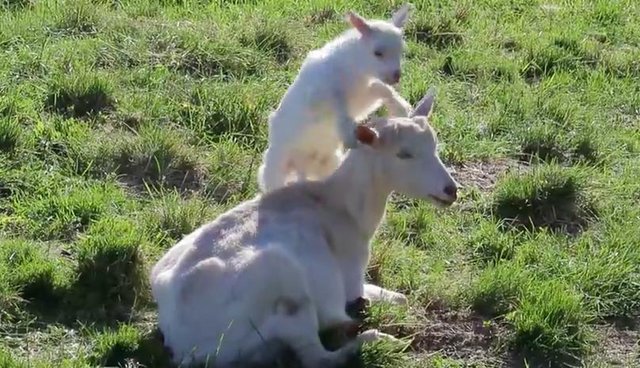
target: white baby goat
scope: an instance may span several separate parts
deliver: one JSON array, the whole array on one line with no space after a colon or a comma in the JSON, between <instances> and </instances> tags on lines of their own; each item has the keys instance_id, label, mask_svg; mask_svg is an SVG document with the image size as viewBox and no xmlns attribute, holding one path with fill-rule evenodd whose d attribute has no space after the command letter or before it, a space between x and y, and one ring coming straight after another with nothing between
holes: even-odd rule
<instances>
[{"instance_id":1,"label":"white baby goat","mask_svg":"<svg viewBox=\"0 0 640 368\"><path fill-rule=\"evenodd\" d=\"M298 182L244 202L186 236L166 253L153 268L151 276L152 291L158 307L159 326L176 363L202 362L208 359L216 366L269 361L277 351L276 347L286 345L293 349L306 368L324 368L341 364L353 354L362 342L391 336L370 329L336 351L325 350L318 336L319 331L350 326L353 322L344 310L347 303L362 297L372 300L384 299L401 303L407 299L401 294L365 283L365 273L370 254L370 241L383 218L388 195L395 190L415 198L427 199L443 207L456 201L456 184L441 161L436 151L437 139L427 120L434 98L431 94L421 101L411 117L386 119L377 118L354 129L361 146L348 151L340 167L330 176L322 180Z\"/></svg>"},{"instance_id":2,"label":"white baby goat","mask_svg":"<svg viewBox=\"0 0 640 368\"><path fill-rule=\"evenodd\" d=\"M319 49L310 52L303 63L297 76L285 94L277 109L269 115L269 146L263 155L263 163L259 169L258 178L260 189L264 193L286 185L290 176L296 174L299 180L310 178L323 178L335 171L342 157L341 143L345 148L356 148L355 123L366 118L384 103L391 116L408 116L412 106L390 86L399 82L401 74L401 60L405 44L402 29L408 19L410 4L405 4L393 14L391 20L367 20L354 12L349 12L346 17L353 27Z\"/></svg>"}]
</instances>

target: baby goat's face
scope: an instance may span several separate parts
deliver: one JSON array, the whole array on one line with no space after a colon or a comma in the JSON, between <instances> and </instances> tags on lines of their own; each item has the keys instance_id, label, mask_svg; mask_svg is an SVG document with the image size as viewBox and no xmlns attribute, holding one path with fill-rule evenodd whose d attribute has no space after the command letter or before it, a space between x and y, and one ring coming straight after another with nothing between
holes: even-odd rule
<instances>
[{"instance_id":1,"label":"baby goat's face","mask_svg":"<svg viewBox=\"0 0 640 368\"><path fill-rule=\"evenodd\" d=\"M347 17L352 26L361 34L360 43L359 51L365 55L358 55L359 67L366 71L373 78L381 80L388 84L392 85L396 84L400 81L401 73L401 59L404 51L405 45L403 38L403 28L408 19L409 9L409 4L405 4L393 14L390 20L367 20L356 13L350 11Z\"/></svg>"},{"instance_id":2,"label":"baby goat's face","mask_svg":"<svg viewBox=\"0 0 640 368\"><path fill-rule=\"evenodd\" d=\"M372 77L379 79L391 85L395 85L400 81L401 75L401 61L405 46L405 43L402 36L402 30L391 25L385 22L372 23L372 32L370 36L362 38L363 48L368 54L368 65L366 65Z\"/></svg>"}]
</instances>

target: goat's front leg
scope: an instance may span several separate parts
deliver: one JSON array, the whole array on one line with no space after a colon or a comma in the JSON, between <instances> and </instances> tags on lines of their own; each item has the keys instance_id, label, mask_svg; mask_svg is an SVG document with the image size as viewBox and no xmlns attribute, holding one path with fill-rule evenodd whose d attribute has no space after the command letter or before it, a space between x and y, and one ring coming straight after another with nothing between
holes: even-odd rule
<instances>
[{"instance_id":1,"label":"goat's front leg","mask_svg":"<svg viewBox=\"0 0 640 368\"><path fill-rule=\"evenodd\" d=\"M371 301L385 301L390 303L403 305L407 303L407 297L400 293L385 289L381 287L371 284L364 284L364 294L365 298Z\"/></svg>"},{"instance_id":2,"label":"goat's front leg","mask_svg":"<svg viewBox=\"0 0 640 368\"><path fill-rule=\"evenodd\" d=\"M353 117L350 114L348 110L346 95L342 90L337 89L333 91L332 104L335 114L339 134L344 148L349 149L356 148L358 145L358 140L356 136L356 129L357 123Z\"/></svg>"},{"instance_id":3,"label":"goat's front leg","mask_svg":"<svg viewBox=\"0 0 640 368\"><path fill-rule=\"evenodd\" d=\"M348 300L346 307L346 311L348 315L355 319L364 320L367 315L367 309L370 303L371 302L384 301L399 305L405 305L408 301L405 295L376 286L372 284L363 284L363 296Z\"/></svg>"},{"instance_id":4,"label":"goat's front leg","mask_svg":"<svg viewBox=\"0 0 640 368\"><path fill-rule=\"evenodd\" d=\"M360 298L365 296L365 274L364 268L359 265L351 265L351 267L347 267L343 268L343 272L345 285L346 298L347 302L352 302Z\"/></svg>"},{"instance_id":5,"label":"goat's front leg","mask_svg":"<svg viewBox=\"0 0 640 368\"><path fill-rule=\"evenodd\" d=\"M372 301L384 301L396 304L406 304L407 300L406 296L400 293L385 289L376 285L365 283L365 276L366 264L353 264L343 265L343 271L347 301L348 304L358 303L365 304L367 300Z\"/></svg>"},{"instance_id":6,"label":"goat's front leg","mask_svg":"<svg viewBox=\"0 0 640 368\"><path fill-rule=\"evenodd\" d=\"M374 80L369 85L370 90L374 97L382 100L389 111L391 117L409 117L413 109L410 103L403 98L393 87L379 80Z\"/></svg>"}]
</instances>

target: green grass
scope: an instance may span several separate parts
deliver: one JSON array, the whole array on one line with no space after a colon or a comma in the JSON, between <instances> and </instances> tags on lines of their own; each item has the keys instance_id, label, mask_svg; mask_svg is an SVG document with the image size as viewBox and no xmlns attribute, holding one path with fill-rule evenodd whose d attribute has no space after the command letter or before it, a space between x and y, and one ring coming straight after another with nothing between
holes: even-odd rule
<instances>
[{"instance_id":1,"label":"green grass","mask_svg":"<svg viewBox=\"0 0 640 368\"><path fill-rule=\"evenodd\" d=\"M83 312L92 308L99 308L100 313L112 318L122 313L127 316L128 309L133 307L136 302L143 302L146 296L146 271L141 250L144 240L144 236L129 220L117 218L106 218L92 224L84 237L78 241L74 249L76 261L76 278L72 287L72 292L77 294L72 302L80 302L77 308Z\"/></svg>"},{"instance_id":2,"label":"green grass","mask_svg":"<svg viewBox=\"0 0 640 368\"><path fill-rule=\"evenodd\" d=\"M0 120L0 151L5 153L9 153L13 151L18 144L20 137L20 129L18 124L14 120L10 120L6 119Z\"/></svg>"},{"instance_id":3,"label":"green grass","mask_svg":"<svg viewBox=\"0 0 640 368\"><path fill-rule=\"evenodd\" d=\"M256 173L267 138L267 118L294 77L305 54L345 29L343 14L352 8L369 17L388 16L399 1L161 1L139 0L105 1L0 0L0 367L168 366L168 357L155 331L156 316L147 281L148 269L177 240L214 216L257 193ZM640 160L640 22L640 5L629 0L556 2L491 0L487 1L418 1L405 35L408 43L400 92L413 103L433 84L439 92L432 121L441 142L440 154L464 186L458 204L444 211L397 195L375 241L368 275L373 281L409 295L409 307L373 306L366 324L406 338L407 346L377 344L366 348L354 366L378 367L611 366L634 366L640 359Z\"/></svg>"},{"instance_id":4,"label":"green grass","mask_svg":"<svg viewBox=\"0 0 640 368\"><path fill-rule=\"evenodd\" d=\"M495 190L493 201L493 211L496 217L508 225L519 226L530 229L534 229L544 227L566 231L571 231L573 227L583 227L592 219L596 217L595 209L589 202L588 193L583 186L579 170L573 172L569 169L554 165L543 165L533 168L531 173L523 174L512 174L504 178Z\"/></svg>"}]
</instances>

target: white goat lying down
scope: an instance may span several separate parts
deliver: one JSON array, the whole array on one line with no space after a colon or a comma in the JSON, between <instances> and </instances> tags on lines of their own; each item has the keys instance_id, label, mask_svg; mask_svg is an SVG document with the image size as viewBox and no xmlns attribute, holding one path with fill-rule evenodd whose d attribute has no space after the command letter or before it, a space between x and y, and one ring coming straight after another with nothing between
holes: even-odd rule
<instances>
[{"instance_id":1,"label":"white goat lying down","mask_svg":"<svg viewBox=\"0 0 640 368\"><path fill-rule=\"evenodd\" d=\"M413 117L377 119L353 129L362 145L347 152L345 159L336 172L324 180L299 182L242 203L186 236L168 251L154 267L151 276L152 291L158 306L159 326L176 363L194 363L208 360L216 366L268 362L277 351L276 347L286 345L294 350L305 367L322 368L341 364L354 353L361 342L390 336L371 329L335 351L325 350L319 338L319 331L354 324L344 309L348 302L361 298L403 303L407 299L401 294L365 283L365 273L370 254L370 241L384 216L387 199L392 190L417 198L428 199L438 205L447 206L456 200L456 183L438 157L436 136L427 120L435 97L428 94L416 109Z\"/></svg>"},{"instance_id":2,"label":"white goat lying down","mask_svg":"<svg viewBox=\"0 0 640 368\"><path fill-rule=\"evenodd\" d=\"M277 109L269 117L269 146L263 156L263 163L259 169L258 178L260 189L264 193L286 185L294 173L299 180L324 178L335 171L342 158L341 144L346 148L356 148L357 142L354 132L356 123L368 117L384 103L388 108L391 116L408 116L412 106L389 85L399 83L401 75L401 59L404 47L403 28L408 18L410 4L406 4L394 13L390 21L380 20L367 20L352 11L346 16L353 27L322 47L310 52L303 63L297 76L285 94Z\"/></svg>"}]
</instances>

